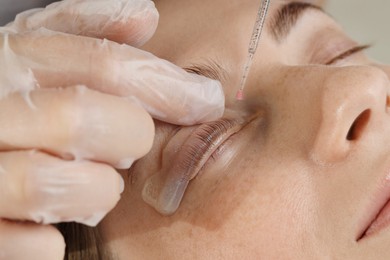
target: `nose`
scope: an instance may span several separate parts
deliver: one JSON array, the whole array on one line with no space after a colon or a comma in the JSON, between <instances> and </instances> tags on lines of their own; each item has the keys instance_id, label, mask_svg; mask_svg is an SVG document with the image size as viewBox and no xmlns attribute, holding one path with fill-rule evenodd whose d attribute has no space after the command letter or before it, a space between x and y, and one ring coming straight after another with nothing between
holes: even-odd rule
<instances>
[{"instance_id":1,"label":"nose","mask_svg":"<svg viewBox=\"0 0 390 260\"><path fill-rule=\"evenodd\" d=\"M370 133L377 131L383 127L385 117L387 116L389 104L389 78L382 70L372 67L350 67L338 68L331 72L324 82L321 101L320 124L311 155L313 160L319 163L327 164L337 162L345 158L350 152L354 146L370 138Z\"/></svg>"}]
</instances>

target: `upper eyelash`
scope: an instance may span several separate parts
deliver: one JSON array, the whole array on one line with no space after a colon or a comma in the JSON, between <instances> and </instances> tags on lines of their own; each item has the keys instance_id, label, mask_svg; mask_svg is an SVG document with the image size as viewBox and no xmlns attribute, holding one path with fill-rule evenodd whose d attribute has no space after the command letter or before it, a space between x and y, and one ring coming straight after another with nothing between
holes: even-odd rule
<instances>
[{"instance_id":1,"label":"upper eyelash","mask_svg":"<svg viewBox=\"0 0 390 260\"><path fill-rule=\"evenodd\" d=\"M219 77L217 73L214 69L212 69L205 65L199 66L201 65L191 65L191 66L183 68L185 70L190 73L192 73L204 76L217 80L219 80Z\"/></svg>"},{"instance_id":2,"label":"upper eyelash","mask_svg":"<svg viewBox=\"0 0 390 260\"><path fill-rule=\"evenodd\" d=\"M182 68L188 72L193 73L207 77L213 79L220 81L225 81L228 75L226 71L216 62L212 60L207 60L207 62L200 64L192 64L189 66Z\"/></svg>"},{"instance_id":3,"label":"upper eyelash","mask_svg":"<svg viewBox=\"0 0 390 260\"><path fill-rule=\"evenodd\" d=\"M371 47L371 45L358 45L338 55L327 62L326 61L325 65L331 65L335 63L336 61L344 59L354 54L365 50Z\"/></svg>"}]
</instances>

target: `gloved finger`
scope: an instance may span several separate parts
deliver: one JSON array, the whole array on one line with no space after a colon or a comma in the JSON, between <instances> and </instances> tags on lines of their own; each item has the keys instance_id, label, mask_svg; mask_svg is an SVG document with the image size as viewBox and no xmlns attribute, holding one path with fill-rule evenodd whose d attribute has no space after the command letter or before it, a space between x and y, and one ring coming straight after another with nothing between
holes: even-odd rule
<instances>
[{"instance_id":1,"label":"gloved finger","mask_svg":"<svg viewBox=\"0 0 390 260\"><path fill-rule=\"evenodd\" d=\"M65 247L65 243L63 238L58 230L52 226L48 226L25 222L14 222L2 219L0 219L0 259L4 259L21 260L25 259L36 260L62 260L64 257Z\"/></svg>"},{"instance_id":2,"label":"gloved finger","mask_svg":"<svg viewBox=\"0 0 390 260\"><path fill-rule=\"evenodd\" d=\"M87 159L106 163L118 168L129 168L133 161L145 155L151 148L154 136L154 124L149 114L138 105L118 97L94 91L81 86L62 89L39 89L32 91L27 99L19 94L15 93L0 101L0 111L6 111L0 115L0 150L41 149L64 158Z\"/></svg>"},{"instance_id":3,"label":"gloved finger","mask_svg":"<svg viewBox=\"0 0 390 260\"><path fill-rule=\"evenodd\" d=\"M151 0L63 0L65 1L56 2L44 8L29 10L18 15L13 23L7 26L19 32L31 31L43 27L55 31L78 35L100 38L104 38L121 43L126 43L135 46L142 46L145 42L149 40L156 30L159 16L154 4Z\"/></svg>"},{"instance_id":4,"label":"gloved finger","mask_svg":"<svg viewBox=\"0 0 390 260\"><path fill-rule=\"evenodd\" d=\"M133 99L143 106L154 118L171 123L185 125L214 120L222 116L224 109L224 96L220 82L201 76L188 73L173 64L140 50L127 45L120 45L114 42L79 36L60 34L41 30L37 32L1 36L0 42L3 42L3 47L0 51L0 64L5 70L0 72L0 86L9 86L9 88L1 87L0 98L8 91L28 91L33 89L37 83L42 87L65 86L80 84L102 92Z\"/></svg>"},{"instance_id":5,"label":"gloved finger","mask_svg":"<svg viewBox=\"0 0 390 260\"><path fill-rule=\"evenodd\" d=\"M0 152L0 217L15 220L28 220L38 223L47 224L74 221L92 226L96 225L116 204L120 198L120 194L123 190L124 185L121 176L112 168L107 165L88 161L65 161L49 155L35 151L22 151L18 152Z\"/></svg>"}]
</instances>

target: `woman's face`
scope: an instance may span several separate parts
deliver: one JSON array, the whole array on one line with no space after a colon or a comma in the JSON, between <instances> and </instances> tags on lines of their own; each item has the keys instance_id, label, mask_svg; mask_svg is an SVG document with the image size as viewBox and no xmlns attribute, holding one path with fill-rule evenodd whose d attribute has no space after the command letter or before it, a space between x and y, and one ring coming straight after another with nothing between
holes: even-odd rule
<instances>
[{"instance_id":1,"label":"woman's face","mask_svg":"<svg viewBox=\"0 0 390 260\"><path fill-rule=\"evenodd\" d=\"M390 222L385 213L376 217L390 197L390 156L389 79L390 69L372 62L366 58L360 49L329 16L313 6L285 0L272 1L261 40L246 85L244 101L236 101L235 96L246 59L248 44L259 4L257 0L214 1L165 0L155 2L161 16L157 34L144 48L190 71L219 79L223 85L226 97L226 120L203 126L203 132L210 134L222 124L223 137L211 139L217 146L206 151L215 151L208 160L198 158L204 153L188 157L185 165L174 166L188 148L179 148L197 131L197 127L179 127L157 122L157 134L153 150L124 174L127 186L120 203L100 226L109 248L121 259L191 259L312 259L331 258L354 259L389 259L390 229L384 227ZM161 193L166 180L184 170L186 166L191 170L186 174L197 175L190 182L180 206L174 215L162 216L141 198L144 186L153 180L152 191ZM152 194L149 203L158 208L162 206L155 201L156 194Z\"/></svg>"}]
</instances>

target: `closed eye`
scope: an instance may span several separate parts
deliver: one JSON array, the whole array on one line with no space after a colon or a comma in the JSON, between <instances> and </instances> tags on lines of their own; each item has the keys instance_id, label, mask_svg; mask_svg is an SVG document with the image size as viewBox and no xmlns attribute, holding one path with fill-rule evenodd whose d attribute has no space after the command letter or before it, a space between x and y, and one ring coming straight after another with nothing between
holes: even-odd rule
<instances>
[{"instance_id":1,"label":"closed eye","mask_svg":"<svg viewBox=\"0 0 390 260\"><path fill-rule=\"evenodd\" d=\"M325 65L332 65L338 61L341 60L345 59L354 54L359 53L371 47L370 45L358 45L360 46L356 46L338 55L327 62L326 61Z\"/></svg>"}]
</instances>

